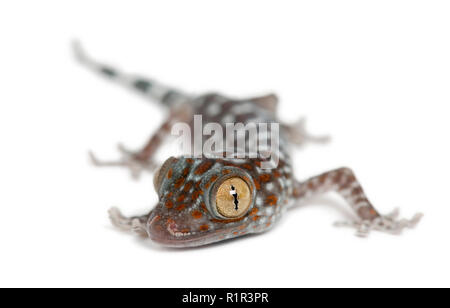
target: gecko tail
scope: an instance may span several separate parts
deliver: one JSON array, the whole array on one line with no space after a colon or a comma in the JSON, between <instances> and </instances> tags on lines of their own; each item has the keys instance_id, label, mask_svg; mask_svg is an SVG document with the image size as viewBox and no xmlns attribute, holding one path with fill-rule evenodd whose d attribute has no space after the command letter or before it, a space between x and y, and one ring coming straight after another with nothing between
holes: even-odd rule
<instances>
[{"instance_id":1,"label":"gecko tail","mask_svg":"<svg viewBox=\"0 0 450 308\"><path fill-rule=\"evenodd\" d=\"M140 93L146 97L163 105L169 107L176 105L180 105L189 101L193 98L192 97L177 90L159 83L151 79L129 74L122 72L118 69L92 59L83 49L80 41L74 40L72 43L72 48L76 59L85 67L123 86L131 89L136 92Z\"/></svg>"}]
</instances>

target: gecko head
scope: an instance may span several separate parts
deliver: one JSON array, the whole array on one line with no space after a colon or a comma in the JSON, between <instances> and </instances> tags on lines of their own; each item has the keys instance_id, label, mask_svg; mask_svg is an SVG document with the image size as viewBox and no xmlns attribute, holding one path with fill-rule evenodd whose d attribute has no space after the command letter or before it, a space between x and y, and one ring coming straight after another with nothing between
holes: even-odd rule
<instances>
[{"instance_id":1,"label":"gecko head","mask_svg":"<svg viewBox=\"0 0 450 308\"><path fill-rule=\"evenodd\" d=\"M262 224L266 225L267 221L259 222L256 214L264 204L257 204L256 199L259 193L260 185L257 178L255 163L252 159L240 160L234 159L228 160L221 158L195 158L182 156L177 158L171 157L159 168L154 177L154 185L159 197L159 202L150 215L147 225L147 229L151 239L166 246L179 247L199 246L258 231L257 225Z\"/></svg>"}]
</instances>

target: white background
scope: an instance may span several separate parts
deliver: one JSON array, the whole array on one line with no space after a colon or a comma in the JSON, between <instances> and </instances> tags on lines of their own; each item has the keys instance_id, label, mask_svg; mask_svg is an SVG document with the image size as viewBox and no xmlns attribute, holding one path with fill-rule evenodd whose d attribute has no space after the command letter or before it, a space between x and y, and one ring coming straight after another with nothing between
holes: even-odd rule
<instances>
[{"instance_id":1,"label":"white background","mask_svg":"<svg viewBox=\"0 0 450 308\"><path fill-rule=\"evenodd\" d=\"M3 1L0 6L0 286L171 287L388 287L449 286L449 230L450 211L449 190L450 5L447 1L136 1ZM351 212L343 201L331 194L289 211L277 227L268 233L197 249L181 250L166 249L111 228L106 212L110 206L117 205L127 214L143 214L157 202L150 174L135 183L124 169L97 170L88 163L87 153L90 148L104 158L117 158L116 143L120 141L133 148L140 147L164 118L164 112L141 97L100 78L78 66L71 56L70 41L79 38L91 55L129 71L148 75L191 92L202 93L213 89L238 98L276 91L281 98L280 117L288 122L307 115L311 132L332 134L333 142L327 146L309 146L294 154L297 178L304 178L344 165L354 169L372 201L382 213L399 206L407 218L420 211L426 215L419 227L400 236L373 233L367 240L355 237L352 230L333 228L333 221L347 219Z\"/></svg>"}]
</instances>

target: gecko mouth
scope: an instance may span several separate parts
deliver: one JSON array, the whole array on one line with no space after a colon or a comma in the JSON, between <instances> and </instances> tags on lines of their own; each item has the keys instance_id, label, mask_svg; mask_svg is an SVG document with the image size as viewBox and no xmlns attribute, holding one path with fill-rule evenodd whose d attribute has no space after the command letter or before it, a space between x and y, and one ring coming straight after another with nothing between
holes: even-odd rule
<instances>
[{"instance_id":1,"label":"gecko mouth","mask_svg":"<svg viewBox=\"0 0 450 308\"><path fill-rule=\"evenodd\" d=\"M191 247L209 244L218 241L218 238L234 232L238 228L235 226L226 228L216 231L187 231L181 230L174 221L169 219L170 220L164 223L159 215L152 215L149 220L148 227L148 234L152 241L167 247Z\"/></svg>"}]
</instances>

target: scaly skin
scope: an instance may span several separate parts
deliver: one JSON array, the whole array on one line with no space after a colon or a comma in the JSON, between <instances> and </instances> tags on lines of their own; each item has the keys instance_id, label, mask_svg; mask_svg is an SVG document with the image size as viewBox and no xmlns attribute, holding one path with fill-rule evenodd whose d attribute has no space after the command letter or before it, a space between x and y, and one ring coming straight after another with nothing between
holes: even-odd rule
<instances>
[{"instance_id":1,"label":"scaly skin","mask_svg":"<svg viewBox=\"0 0 450 308\"><path fill-rule=\"evenodd\" d=\"M219 123L226 132L225 123L280 123L278 164L272 169L262 168L262 164L267 161L259 156L254 158L224 158L220 156L204 156L197 158L190 156L170 157L155 174L155 187L159 197L159 202L148 214L138 217L124 218L117 209L111 209L110 214L113 223L120 228L134 231L166 246L177 247L194 247L234 238L253 233L260 233L272 228L288 207L296 201L309 198L317 194L333 191L341 195L349 204L358 216L359 221L351 225L358 228L359 235L366 235L372 229L396 233L407 227L413 227L419 220L422 215L416 215L411 221L403 220L398 221L392 216L381 216L368 200L354 174L349 168L342 168L330 171L305 181L299 181L294 178L290 154L290 145L299 145L306 141L325 141L325 138L316 138L308 135L300 125L287 125L280 122L276 115L277 97L273 95L241 100L234 100L218 94L210 94L199 96L187 95L161 85L152 80L123 74L117 70L96 62L86 56L77 44L76 49L78 58L84 65L159 102L170 110L170 115L158 131L138 153L122 150L124 157L120 162L103 163L92 157L97 165L128 166L137 177L143 169L153 170L155 165L153 158L155 153L169 135L174 124L185 121L193 130L194 126L193 115L201 115L203 123ZM242 217L229 219L217 214L215 201L212 195L219 184L231 177L238 177L245 180L251 191L252 201L248 210ZM269 133L257 138L271 138L269 125ZM248 148L240 150L248 154Z\"/></svg>"}]
</instances>

